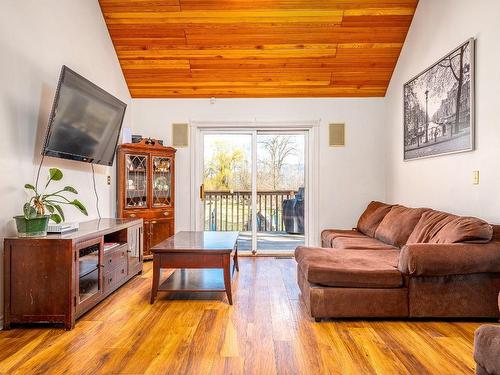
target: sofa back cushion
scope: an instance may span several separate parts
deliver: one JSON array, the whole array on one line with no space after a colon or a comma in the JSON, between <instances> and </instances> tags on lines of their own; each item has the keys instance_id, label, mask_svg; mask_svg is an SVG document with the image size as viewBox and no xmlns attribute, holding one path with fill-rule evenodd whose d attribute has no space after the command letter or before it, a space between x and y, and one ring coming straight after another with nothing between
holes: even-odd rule
<instances>
[{"instance_id":1,"label":"sofa back cushion","mask_svg":"<svg viewBox=\"0 0 500 375\"><path fill-rule=\"evenodd\" d=\"M388 244L399 247L405 245L410 235L424 212L429 210L425 208L409 208L397 205L392 207L388 214L382 220L375 233L375 238L376 238Z\"/></svg>"},{"instance_id":2,"label":"sofa back cushion","mask_svg":"<svg viewBox=\"0 0 500 375\"><path fill-rule=\"evenodd\" d=\"M458 216L447 213L433 210L428 211L424 212L407 240L407 244L418 243L427 243L431 242L434 238L444 226L456 218Z\"/></svg>"},{"instance_id":3,"label":"sofa back cushion","mask_svg":"<svg viewBox=\"0 0 500 375\"><path fill-rule=\"evenodd\" d=\"M428 241L431 243L454 243L463 242L486 243L492 240L493 234L493 227L483 220L473 217L455 217L454 219L445 224L434 237Z\"/></svg>"},{"instance_id":4,"label":"sofa back cushion","mask_svg":"<svg viewBox=\"0 0 500 375\"><path fill-rule=\"evenodd\" d=\"M393 205L389 205L381 202L376 201L372 201L367 207L363 213L359 218L357 226L357 230L366 235L370 237L374 237L377 229L379 225L383 219L391 209Z\"/></svg>"}]
</instances>

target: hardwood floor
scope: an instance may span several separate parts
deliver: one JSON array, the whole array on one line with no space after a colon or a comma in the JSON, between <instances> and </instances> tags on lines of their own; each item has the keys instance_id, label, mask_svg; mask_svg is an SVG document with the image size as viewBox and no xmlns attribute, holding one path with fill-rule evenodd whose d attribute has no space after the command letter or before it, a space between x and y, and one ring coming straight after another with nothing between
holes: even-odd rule
<instances>
[{"instance_id":1,"label":"hardwood floor","mask_svg":"<svg viewBox=\"0 0 500 375\"><path fill-rule=\"evenodd\" d=\"M134 279L78 321L74 330L69 332L53 328L23 328L0 332L0 373L39 374L310 374L472 374L474 370L472 351L473 332L482 323L464 322L341 321L315 323L309 318L301 301L295 279L295 261L290 259L259 258L255 259L241 257L240 270L233 283L234 307L227 304L223 293L210 296L206 294L178 296L186 299L171 301L167 294L160 294L155 305L148 304L151 281L151 263L146 264L145 273Z\"/></svg>"}]
</instances>

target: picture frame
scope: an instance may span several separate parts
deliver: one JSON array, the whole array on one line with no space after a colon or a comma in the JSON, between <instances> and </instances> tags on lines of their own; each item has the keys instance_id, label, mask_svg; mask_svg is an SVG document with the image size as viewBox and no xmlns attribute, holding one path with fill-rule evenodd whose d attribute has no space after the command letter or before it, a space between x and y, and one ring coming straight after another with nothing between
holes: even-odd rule
<instances>
[{"instance_id":1,"label":"picture frame","mask_svg":"<svg viewBox=\"0 0 500 375\"><path fill-rule=\"evenodd\" d=\"M403 86L403 159L406 161L462 152L473 151L475 147L474 133L475 123L474 93L475 81L475 40L470 38L426 69L408 81Z\"/></svg>"}]
</instances>

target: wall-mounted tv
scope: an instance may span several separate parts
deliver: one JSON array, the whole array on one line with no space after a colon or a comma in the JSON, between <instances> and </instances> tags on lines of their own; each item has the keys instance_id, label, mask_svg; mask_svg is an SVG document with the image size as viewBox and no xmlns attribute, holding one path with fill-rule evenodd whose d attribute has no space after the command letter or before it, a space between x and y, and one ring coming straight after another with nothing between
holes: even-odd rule
<instances>
[{"instance_id":1,"label":"wall-mounted tv","mask_svg":"<svg viewBox=\"0 0 500 375\"><path fill-rule=\"evenodd\" d=\"M110 166L112 166L126 108L126 104L67 67L63 65L50 117L44 148L42 152L44 155Z\"/></svg>"}]
</instances>

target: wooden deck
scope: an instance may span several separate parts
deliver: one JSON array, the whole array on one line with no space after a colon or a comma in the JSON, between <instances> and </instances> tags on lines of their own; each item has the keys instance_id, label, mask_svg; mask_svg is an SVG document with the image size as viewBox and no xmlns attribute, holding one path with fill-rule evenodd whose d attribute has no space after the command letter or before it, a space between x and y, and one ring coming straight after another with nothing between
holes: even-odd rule
<instances>
[{"instance_id":1,"label":"wooden deck","mask_svg":"<svg viewBox=\"0 0 500 375\"><path fill-rule=\"evenodd\" d=\"M281 252L293 252L297 246L304 245L304 235L296 234L291 234L284 232L278 232L275 231L271 232L257 232L257 251L261 250ZM238 247L239 251L251 251L252 249L251 232L240 232L238 240Z\"/></svg>"},{"instance_id":2,"label":"wooden deck","mask_svg":"<svg viewBox=\"0 0 500 375\"><path fill-rule=\"evenodd\" d=\"M145 264L145 274L132 280L78 321L74 330L67 332L62 329L38 327L0 331L0 374L9 374L256 374L260 375L275 374L474 374L474 364L472 354L473 332L482 323L474 322L369 321L334 321L315 323L308 315L300 299L296 281L296 263L291 259L259 258L242 257L240 262L241 272L233 279L234 307L227 304L224 293L175 295L181 300L172 300L172 296L162 294L153 306L148 303L151 284L151 263Z\"/></svg>"}]
</instances>

